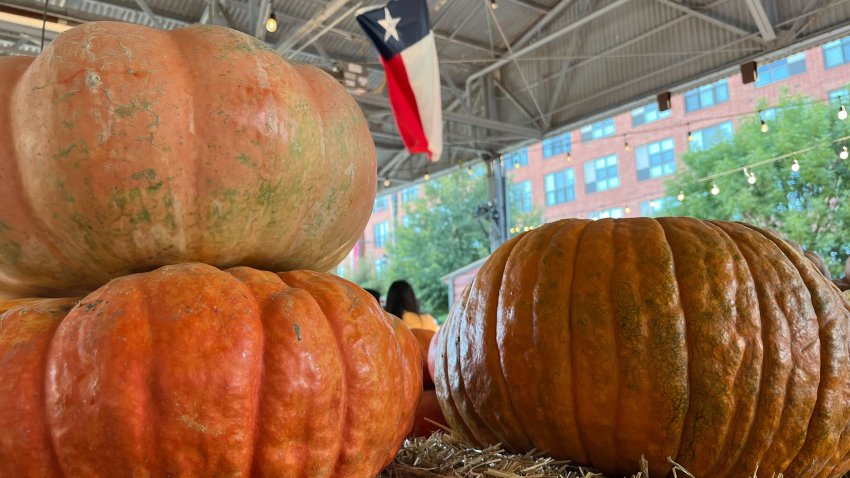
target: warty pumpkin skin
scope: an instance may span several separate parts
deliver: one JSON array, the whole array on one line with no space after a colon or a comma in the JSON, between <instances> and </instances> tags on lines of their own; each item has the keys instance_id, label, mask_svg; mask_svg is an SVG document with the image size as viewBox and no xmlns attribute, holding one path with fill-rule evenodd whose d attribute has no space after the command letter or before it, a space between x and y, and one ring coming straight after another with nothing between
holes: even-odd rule
<instances>
[{"instance_id":1,"label":"warty pumpkin skin","mask_svg":"<svg viewBox=\"0 0 850 478\"><path fill-rule=\"evenodd\" d=\"M642 454L648 459L651 476L667 476L670 456L697 477L725 478L751 476L758 466L759 477L783 473L786 478L842 476L850 467L850 305L809 260L776 235L745 224L684 218L613 220L563 220L513 238L494 252L454 307L436 345L436 391L449 425L477 445L500 442L516 451L539 449L616 476L636 473Z\"/></svg>"},{"instance_id":2,"label":"warty pumpkin skin","mask_svg":"<svg viewBox=\"0 0 850 478\"><path fill-rule=\"evenodd\" d=\"M337 81L313 66L290 64L253 37L223 27L200 25L164 32L135 24L92 22L64 32L36 58L0 57L0 236L0 294L61 297L88 293L113 278L174 263L201 262L223 267L248 266L269 270L330 270L350 251L369 219L376 188L376 153L366 120L355 102Z\"/></svg>"},{"instance_id":3,"label":"warty pumpkin skin","mask_svg":"<svg viewBox=\"0 0 850 478\"><path fill-rule=\"evenodd\" d=\"M351 477L372 478L391 461L412 424L421 389L421 365L416 341L401 321L385 314L368 293L333 275L302 271L277 274L241 267L224 272L207 265L185 264L116 279L83 299L47 299L21 304L0 317L0 478L100 477Z\"/></svg>"}]
</instances>

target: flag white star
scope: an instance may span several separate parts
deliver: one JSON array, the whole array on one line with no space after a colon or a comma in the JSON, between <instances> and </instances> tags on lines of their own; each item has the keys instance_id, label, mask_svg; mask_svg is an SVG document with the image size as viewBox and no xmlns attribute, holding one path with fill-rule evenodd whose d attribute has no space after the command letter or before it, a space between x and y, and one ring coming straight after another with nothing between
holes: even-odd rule
<instances>
[{"instance_id":1,"label":"flag white star","mask_svg":"<svg viewBox=\"0 0 850 478\"><path fill-rule=\"evenodd\" d=\"M393 18L390 13L388 8L385 7L384 10L385 15L384 19L378 20L378 24L385 29L385 34L384 39L385 43L390 37L393 37L396 41L400 41L398 33L396 29L397 24L400 22L401 18Z\"/></svg>"}]
</instances>

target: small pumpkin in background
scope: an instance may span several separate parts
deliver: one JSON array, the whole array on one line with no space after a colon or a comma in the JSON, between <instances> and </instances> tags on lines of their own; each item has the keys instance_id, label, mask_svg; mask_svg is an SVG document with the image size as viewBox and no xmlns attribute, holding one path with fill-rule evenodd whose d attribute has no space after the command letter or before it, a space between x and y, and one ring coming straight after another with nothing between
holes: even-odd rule
<instances>
[{"instance_id":1,"label":"small pumpkin in background","mask_svg":"<svg viewBox=\"0 0 850 478\"><path fill-rule=\"evenodd\" d=\"M811 261L822 275L826 278L830 280L832 279L831 273L821 257L816 253L812 251L805 251L804 256Z\"/></svg>"},{"instance_id":2,"label":"small pumpkin in background","mask_svg":"<svg viewBox=\"0 0 850 478\"><path fill-rule=\"evenodd\" d=\"M311 65L289 63L252 36L220 26L197 25L166 31L129 23L89 22L64 32L37 57L0 57L0 215L0 291L17 296L61 296L86 294L113 278L174 263L200 262L222 267L244 265L269 270L330 270L348 254L369 220L376 191L376 152L363 111L337 80Z\"/></svg>"},{"instance_id":3,"label":"small pumpkin in background","mask_svg":"<svg viewBox=\"0 0 850 478\"><path fill-rule=\"evenodd\" d=\"M414 423L408 437L427 437L441 428L432 422L446 426L446 421L438 402L434 387L433 376L429 366L431 362L430 350L436 334L433 330L412 328L410 330L418 341L423 367L423 391L415 413Z\"/></svg>"},{"instance_id":4,"label":"small pumpkin in background","mask_svg":"<svg viewBox=\"0 0 850 478\"><path fill-rule=\"evenodd\" d=\"M411 332L416 339L418 343L423 366L422 374L423 378L423 390L434 389L434 383L431 375L427 367L429 350L432 339L435 334L434 331L426 329L410 328Z\"/></svg>"},{"instance_id":5,"label":"small pumpkin in background","mask_svg":"<svg viewBox=\"0 0 850 478\"><path fill-rule=\"evenodd\" d=\"M421 358L415 339L402 322L387 315L366 292L349 282L329 274L301 271L276 274L243 267L222 271L208 265L184 264L116 279L82 299L50 299L21 301L0 316L0 476L22 478L165 476L291 476L372 478L393 459L411 425L421 390Z\"/></svg>"},{"instance_id":6,"label":"small pumpkin in background","mask_svg":"<svg viewBox=\"0 0 850 478\"><path fill-rule=\"evenodd\" d=\"M759 476L838 477L850 470L850 304L801 252L775 234L746 224L670 217L589 221L572 219L550 223L507 241L484 263L443 326L436 345L435 382L438 397L451 429L476 446L499 443L512 451L547 450L553 457L591 466L611 476L635 475L642 456L648 460L650 476L667 476L671 469L668 456L698 477L733 478L758 472Z\"/></svg>"}]
</instances>

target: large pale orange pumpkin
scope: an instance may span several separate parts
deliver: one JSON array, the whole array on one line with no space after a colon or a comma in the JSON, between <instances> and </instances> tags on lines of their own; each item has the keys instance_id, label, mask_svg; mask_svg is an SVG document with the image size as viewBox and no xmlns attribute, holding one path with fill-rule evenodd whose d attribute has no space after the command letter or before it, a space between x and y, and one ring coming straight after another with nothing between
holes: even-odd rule
<instances>
[{"instance_id":1,"label":"large pale orange pumpkin","mask_svg":"<svg viewBox=\"0 0 850 478\"><path fill-rule=\"evenodd\" d=\"M66 295L87 293L112 278L173 263L197 261L224 267L244 265L270 270L327 270L344 258L368 222L375 193L375 149L362 111L337 81L312 66L290 64L253 37L222 27L200 25L164 32L134 24L88 23L63 33L36 58L0 57L0 256L0 292L36 295Z\"/></svg>"},{"instance_id":2,"label":"large pale orange pumpkin","mask_svg":"<svg viewBox=\"0 0 850 478\"><path fill-rule=\"evenodd\" d=\"M45 299L17 305L0 316L0 477L28 478L75 477L349 477L372 478L391 461L410 428L421 390L421 366L417 342L401 321L384 313L368 293L332 275L303 271L276 274L242 267L224 272L207 265L185 264L116 279L83 299Z\"/></svg>"},{"instance_id":3,"label":"large pale orange pumpkin","mask_svg":"<svg viewBox=\"0 0 850 478\"><path fill-rule=\"evenodd\" d=\"M635 473L642 455L647 458L652 476L667 476L670 456L696 476L718 478L751 476L758 465L758 476L837 477L850 470L850 305L805 256L774 234L745 224L684 218L600 220L568 220L552 223L517 237L500 247L485 263L440 332L436 350L436 390L450 426L477 444L501 442L514 451L537 449L619 476Z\"/></svg>"}]
</instances>

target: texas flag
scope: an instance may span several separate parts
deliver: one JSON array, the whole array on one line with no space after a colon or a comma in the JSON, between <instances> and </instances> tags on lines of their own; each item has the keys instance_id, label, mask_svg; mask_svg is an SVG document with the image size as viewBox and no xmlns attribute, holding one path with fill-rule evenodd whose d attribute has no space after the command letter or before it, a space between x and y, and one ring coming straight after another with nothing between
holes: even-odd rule
<instances>
[{"instance_id":1,"label":"texas flag","mask_svg":"<svg viewBox=\"0 0 850 478\"><path fill-rule=\"evenodd\" d=\"M378 49L386 75L390 103L404 144L410 153L426 153L431 161L439 160L442 150L442 120L439 69L434 36L430 29L429 16L426 0L390 0L386 6L368 7L357 12L356 19Z\"/></svg>"}]
</instances>

